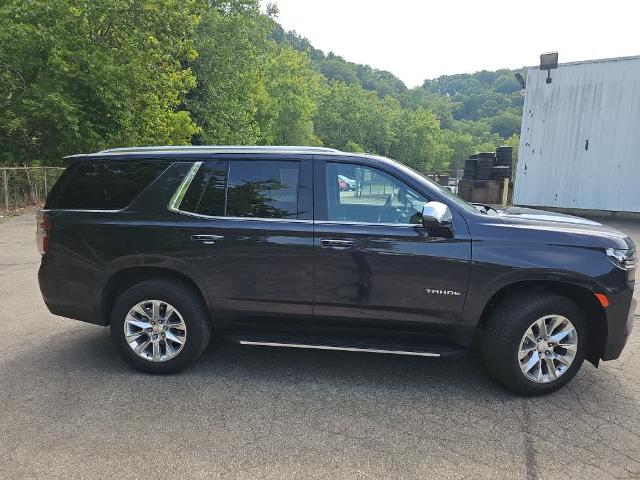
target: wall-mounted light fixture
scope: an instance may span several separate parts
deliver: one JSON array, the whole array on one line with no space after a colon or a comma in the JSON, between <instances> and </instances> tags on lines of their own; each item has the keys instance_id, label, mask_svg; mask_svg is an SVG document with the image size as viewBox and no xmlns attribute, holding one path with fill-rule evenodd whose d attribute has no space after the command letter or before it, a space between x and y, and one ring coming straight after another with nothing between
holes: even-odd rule
<instances>
[{"instance_id":1,"label":"wall-mounted light fixture","mask_svg":"<svg viewBox=\"0 0 640 480\"><path fill-rule=\"evenodd\" d=\"M547 70L548 76L547 74L546 83L548 84L553 83L550 74L550 70L558 68L558 52L550 52L541 54L540 59L540 70Z\"/></svg>"}]
</instances>

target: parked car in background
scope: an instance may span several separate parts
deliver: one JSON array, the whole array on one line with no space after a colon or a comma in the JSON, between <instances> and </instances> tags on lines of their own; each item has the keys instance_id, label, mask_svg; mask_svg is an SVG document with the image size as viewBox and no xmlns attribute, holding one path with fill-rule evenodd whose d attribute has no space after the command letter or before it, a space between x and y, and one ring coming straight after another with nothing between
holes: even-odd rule
<instances>
[{"instance_id":1,"label":"parked car in background","mask_svg":"<svg viewBox=\"0 0 640 480\"><path fill-rule=\"evenodd\" d=\"M339 182L340 182L344 183L346 187L345 190L347 191L352 190L356 190L357 186L357 183L355 179L348 177L344 175L338 175Z\"/></svg>"},{"instance_id":2,"label":"parked car in background","mask_svg":"<svg viewBox=\"0 0 640 480\"><path fill-rule=\"evenodd\" d=\"M39 215L37 237L42 256L39 277L41 293L51 313L107 326L122 356L134 367L150 373L172 373L187 367L204 351L213 335L248 345L354 351L447 358L461 354L478 338L485 364L491 376L513 392L530 395L549 393L569 382L586 359L597 366L600 361L618 359L632 328L636 261L635 244L623 233L580 218L515 207L499 211L487 206L472 206L408 167L383 157L312 147L152 147L120 149L66 157L67 169L55 185ZM356 197L343 189L345 178L367 178L367 186Z\"/></svg>"}]
</instances>

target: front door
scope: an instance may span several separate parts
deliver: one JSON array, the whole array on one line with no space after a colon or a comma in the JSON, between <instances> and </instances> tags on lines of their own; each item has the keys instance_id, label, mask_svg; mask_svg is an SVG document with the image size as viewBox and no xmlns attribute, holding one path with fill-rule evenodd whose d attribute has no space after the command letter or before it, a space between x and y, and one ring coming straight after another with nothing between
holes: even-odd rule
<instances>
[{"instance_id":1,"label":"front door","mask_svg":"<svg viewBox=\"0 0 640 480\"><path fill-rule=\"evenodd\" d=\"M277 321L286 317L311 315L313 307L313 243L311 167L310 159L273 160L259 159L227 159L204 162L193 177L189 187L176 210L182 214L178 230L178 237L182 259L188 262L206 284L215 312L216 320L247 321L252 322L266 315Z\"/></svg>"},{"instance_id":2,"label":"front door","mask_svg":"<svg viewBox=\"0 0 640 480\"><path fill-rule=\"evenodd\" d=\"M316 163L315 280L315 314L321 317L342 319L343 324L365 324L400 327L401 322L407 326L452 326L459 322L466 292L470 265L470 243L466 222L458 216L454 221L453 235L426 231L421 224L421 208L429 199L388 172L362 164L325 160Z\"/></svg>"}]
</instances>

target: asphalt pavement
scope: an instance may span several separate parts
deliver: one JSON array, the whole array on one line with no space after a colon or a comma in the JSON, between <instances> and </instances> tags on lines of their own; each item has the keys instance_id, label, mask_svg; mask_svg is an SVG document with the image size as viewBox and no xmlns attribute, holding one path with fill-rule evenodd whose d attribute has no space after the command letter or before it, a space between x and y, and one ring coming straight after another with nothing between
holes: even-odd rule
<instances>
[{"instance_id":1,"label":"asphalt pavement","mask_svg":"<svg viewBox=\"0 0 640 480\"><path fill-rule=\"evenodd\" d=\"M512 396L490 381L475 355L453 360L370 354L239 346L216 340L193 368L175 376L152 376L134 372L119 358L106 329L50 315L40 297L36 276L39 260L34 241L35 222L32 214L0 220L0 479L33 478L276 478L550 478L640 478L640 328L636 328L620 360L604 363L597 369L587 363L568 387L543 398L525 399ZM609 222L635 237L640 245L640 221Z\"/></svg>"}]
</instances>

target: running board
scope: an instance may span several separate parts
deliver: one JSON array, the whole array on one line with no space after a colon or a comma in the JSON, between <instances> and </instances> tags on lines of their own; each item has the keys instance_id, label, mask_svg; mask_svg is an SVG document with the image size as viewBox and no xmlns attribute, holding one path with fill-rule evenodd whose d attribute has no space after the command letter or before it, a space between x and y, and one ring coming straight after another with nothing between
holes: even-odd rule
<instances>
[{"instance_id":1,"label":"running board","mask_svg":"<svg viewBox=\"0 0 640 480\"><path fill-rule=\"evenodd\" d=\"M264 346L309 349L342 351L376 353L428 357L440 357L454 352L438 352L422 350L408 350L396 349L391 347L387 348L383 347L372 348L366 347L344 346L294 343L287 343L263 341L245 340L239 340L239 344L246 345Z\"/></svg>"}]
</instances>

